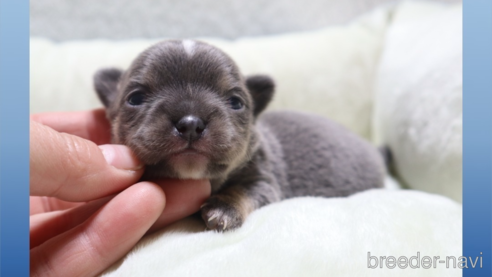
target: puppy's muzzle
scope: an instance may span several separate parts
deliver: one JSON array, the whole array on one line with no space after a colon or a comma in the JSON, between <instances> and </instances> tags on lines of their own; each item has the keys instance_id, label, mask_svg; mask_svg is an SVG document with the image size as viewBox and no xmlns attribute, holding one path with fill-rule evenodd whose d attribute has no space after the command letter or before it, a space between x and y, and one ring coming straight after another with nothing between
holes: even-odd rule
<instances>
[{"instance_id":1,"label":"puppy's muzzle","mask_svg":"<svg viewBox=\"0 0 492 277\"><path fill-rule=\"evenodd\" d=\"M180 119L175 125L176 130L177 130L180 137L187 141L192 142L199 139L202 135L206 127L206 125L203 120L195 116L191 115L187 115Z\"/></svg>"}]
</instances>

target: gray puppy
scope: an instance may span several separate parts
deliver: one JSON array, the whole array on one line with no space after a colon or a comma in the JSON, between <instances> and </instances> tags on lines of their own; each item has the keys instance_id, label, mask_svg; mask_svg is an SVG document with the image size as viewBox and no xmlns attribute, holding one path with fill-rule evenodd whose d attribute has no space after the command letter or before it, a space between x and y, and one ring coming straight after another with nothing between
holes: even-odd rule
<instances>
[{"instance_id":1,"label":"gray puppy","mask_svg":"<svg viewBox=\"0 0 492 277\"><path fill-rule=\"evenodd\" d=\"M287 198L306 195L330 197L345 196L368 189L382 187L385 168L382 157L378 151L368 143L328 119L309 114L293 112L270 112L258 117L273 97L274 83L270 77L260 75L244 78L231 58L216 48L205 43L191 40L172 40L158 43L141 53L134 61L128 70L104 69L97 72L94 78L96 92L107 109L107 116L112 125L112 143L127 144L146 165L143 179L170 178L193 179L207 179L211 181L213 194L201 208L201 215L208 228L220 231L228 230L240 227L249 214L260 207Z\"/></svg>"}]
</instances>

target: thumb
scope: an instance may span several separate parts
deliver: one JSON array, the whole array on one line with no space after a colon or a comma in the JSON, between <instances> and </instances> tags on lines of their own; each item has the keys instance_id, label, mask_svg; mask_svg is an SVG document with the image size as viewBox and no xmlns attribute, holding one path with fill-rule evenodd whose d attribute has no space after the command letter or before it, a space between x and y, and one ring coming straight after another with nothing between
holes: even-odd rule
<instances>
[{"instance_id":1,"label":"thumb","mask_svg":"<svg viewBox=\"0 0 492 277\"><path fill-rule=\"evenodd\" d=\"M37 122L30 121L30 194L38 196L50 196L69 201L86 201L106 196L120 191L137 182L143 172L142 165L135 157L128 147L121 145L103 145L98 147L95 143L73 135L58 132Z\"/></svg>"}]
</instances>

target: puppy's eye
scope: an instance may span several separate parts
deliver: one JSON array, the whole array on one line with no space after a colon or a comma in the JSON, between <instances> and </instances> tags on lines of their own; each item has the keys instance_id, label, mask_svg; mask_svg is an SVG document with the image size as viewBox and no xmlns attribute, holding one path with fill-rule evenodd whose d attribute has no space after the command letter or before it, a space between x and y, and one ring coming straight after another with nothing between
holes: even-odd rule
<instances>
[{"instance_id":1,"label":"puppy's eye","mask_svg":"<svg viewBox=\"0 0 492 277\"><path fill-rule=\"evenodd\" d=\"M229 98L229 103L232 109L237 110L242 109L244 105L239 97L233 96Z\"/></svg>"},{"instance_id":2,"label":"puppy's eye","mask_svg":"<svg viewBox=\"0 0 492 277\"><path fill-rule=\"evenodd\" d=\"M128 97L127 101L130 105L135 106L141 105L144 101L145 100L145 96L144 93L140 92L134 92Z\"/></svg>"}]
</instances>

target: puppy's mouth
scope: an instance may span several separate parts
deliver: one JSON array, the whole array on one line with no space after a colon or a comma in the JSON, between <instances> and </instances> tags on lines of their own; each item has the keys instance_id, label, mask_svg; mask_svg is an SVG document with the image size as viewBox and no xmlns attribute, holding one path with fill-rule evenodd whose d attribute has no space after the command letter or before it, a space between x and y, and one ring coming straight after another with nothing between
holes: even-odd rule
<instances>
[{"instance_id":1,"label":"puppy's mouth","mask_svg":"<svg viewBox=\"0 0 492 277\"><path fill-rule=\"evenodd\" d=\"M200 158L204 158L209 159L209 155L208 155L202 151L190 146L189 146L182 150L180 150L171 154L171 158L179 157Z\"/></svg>"}]
</instances>

